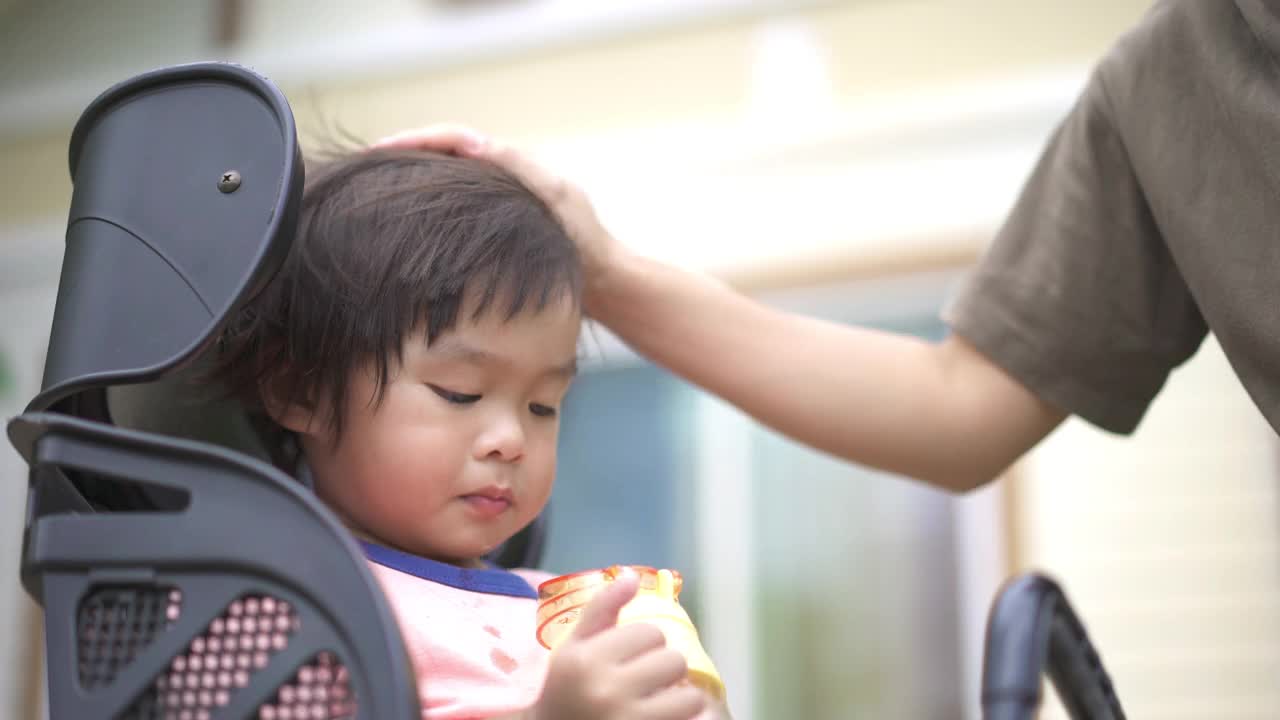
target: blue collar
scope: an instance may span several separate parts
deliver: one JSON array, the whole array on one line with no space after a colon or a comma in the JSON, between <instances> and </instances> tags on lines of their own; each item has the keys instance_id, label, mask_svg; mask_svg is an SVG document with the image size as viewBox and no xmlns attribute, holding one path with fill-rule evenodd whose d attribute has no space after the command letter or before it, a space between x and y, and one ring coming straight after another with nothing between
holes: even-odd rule
<instances>
[{"instance_id":1,"label":"blue collar","mask_svg":"<svg viewBox=\"0 0 1280 720\"><path fill-rule=\"evenodd\" d=\"M411 554L362 540L358 540L368 559L380 565L426 580L468 591L537 600L537 592L522 578L508 570L492 567L481 569L463 568Z\"/></svg>"}]
</instances>

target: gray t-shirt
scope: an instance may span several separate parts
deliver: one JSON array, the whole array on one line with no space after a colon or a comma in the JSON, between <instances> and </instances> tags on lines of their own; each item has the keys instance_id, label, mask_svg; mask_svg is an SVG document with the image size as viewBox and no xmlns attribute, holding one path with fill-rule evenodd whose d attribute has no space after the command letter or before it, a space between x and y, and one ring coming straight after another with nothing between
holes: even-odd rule
<instances>
[{"instance_id":1,"label":"gray t-shirt","mask_svg":"<svg viewBox=\"0 0 1280 720\"><path fill-rule=\"evenodd\" d=\"M1158 4L1097 66L1084 93L1053 137L991 249L944 315L953 330L1047 401L1110 431L1129 432L1136 426L1171 370L1192 355L1211 328L1243 383L1272 426L1280 430L1280 65L1280 4L1253 0L1168 0Z\"/></svg>"}]
</instances>

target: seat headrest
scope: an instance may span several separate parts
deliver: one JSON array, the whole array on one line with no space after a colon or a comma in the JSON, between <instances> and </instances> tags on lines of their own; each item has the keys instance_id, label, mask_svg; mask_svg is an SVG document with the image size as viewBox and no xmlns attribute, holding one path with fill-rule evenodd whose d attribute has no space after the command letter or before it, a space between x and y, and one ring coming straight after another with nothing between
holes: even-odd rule
<instances>
[{"instance_id":1,"label":"seat headrest","mask_svg":"<svg viewBox=\"0 0 1280 720\"><path fill-rule=\"evenodd\" d=\"M275 462L276 453L266 445L267 440L254 425L241 403L218 393L217 388L209 385L203 375L211 356L204 354L195 362L149 383L109 386L105 391L106 408L112 423L120 427L217 445L269 463Z\"/></svg>"},{"instance_id":2,"label":"seat headrest","mask_svg":"<svg viewBox=\"0 0 1280 720\"><path fill-rule=\"evenodd\" d=\"M86 109L75 126L70 145L70 168L74 185L61 278L41 392L27 410L65 409L59 405L75 406L75 394L115 386L153 382L194 358L213 338L224 319L250 297L276 272L292 240L303 184L303 168L293 117L285 97L269 81L245 68L225 63L201 63L162 69L130 79L107 90Z\"/></svg>"}]
</instances>

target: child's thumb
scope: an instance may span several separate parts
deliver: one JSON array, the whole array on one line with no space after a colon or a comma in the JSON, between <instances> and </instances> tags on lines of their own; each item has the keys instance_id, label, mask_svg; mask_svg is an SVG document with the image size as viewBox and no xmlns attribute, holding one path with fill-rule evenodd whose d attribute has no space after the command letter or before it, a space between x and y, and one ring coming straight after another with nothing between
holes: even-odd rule
<instances>
[{"instance_id":1,"label":"child's thumb","mask_svg":"<svg viewBox=\"0 0 1280 720\"><path fill-rule=\"evenodd\" d=\"M587 604L580 619L573 632L573 638L584 639L616 625L619 611L634 597L638 589L638 577L632 568L623 568L616 578L603 589Z\"/></svg>"}]
</instances>

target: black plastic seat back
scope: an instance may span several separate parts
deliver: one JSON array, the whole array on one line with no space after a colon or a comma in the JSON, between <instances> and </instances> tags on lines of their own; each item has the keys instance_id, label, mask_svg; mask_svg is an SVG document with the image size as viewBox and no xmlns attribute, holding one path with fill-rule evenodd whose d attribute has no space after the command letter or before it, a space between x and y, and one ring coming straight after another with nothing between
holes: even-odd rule
<instances>
[{"instance_id":1,"label":"black plastic seat back","mask_svg":"<svg viewBox=\"0 0 1280 720\"><path fill-rule=\"evenodd\" d=\"M55 414L31 413L10 423L9 436L32 469L31 517L24 537L23 579L45 608L50 718L281 718L418 720L420 713L411 667L392 615L351 537L310 493L275 468L220 448L130 431ZM137 513L76 512L64 501L70 496L68 474L79 471L101 473L161 488L181 498L181 510Z\"/></svg>"},{"instance_id":2,"label":"black plastic seat back","mask_svg":"<svg viewBox=\"0 0 1280 720\"><path fill-rule=\"evenodd\" d=\"M21 575L26 589L44 606L49 709L51 718L341 718L415 720L419 717L415 680L393 615L356 545L327 509L294 478L249 456L242 442L255 436L239 404L186 394L194 367L216 337L224 320L277 272L291 241L304 181L292 113L280 92L264 78L236 65L205 63L150 72L111 88L89 106L74 129L69 156L74 189L61 279L42 390L22 417L9 422L9 437L31 466ZM239 451L178 438L174 434L222 443Z\"/></svg>"},{"instance_id":3,"label":"black plastic seat back","mask_svg":"<svg viewBox=\"0 0 1280 720\"><path fill-rule=\"evenodd\" d=\"M199 63L149 72L113 86L88 105L73 130L68 154L73 189L61 278L41 391L27 410L53 410L80 417L223 444L264 459L268 455L238 404L217 399L211 389L195 393L187 371L213 340L222 321L276 273L291 244L303 187L304 170L289 104L274 85L244 67L223 63ZM72 481L93 507L114 510L162 507L164 497L103 481L85 472Z\"/></svg>"},{"instance_id":4,"label":"black plastic seat back","mask_svg":"<svg viewBox=\"0 0 1280 720\"><path fill-rule=\"evenodd\" d=\"M175 67L142 75L108 89L85 110L72 133L69 164L74 185L61 278L42 390L28 408L91 415L72 406L78 393L99 394L102 387L152 381L197 353L227 314L276 272L291 242L302 189L303 166L289 105L274 86L249 70L229 64L210 63Z\"/></svg>"},{"instance_id":5,"label":"black plastic seat back","mask_svg":"<svg viewBox=\"0 0 1280 720\"><path fill-rule=\"evenodd\" d=\"M992 607L988 620L982 683L983 720L1030 720L1036 717L1042 700L1042 676L1048 676L1072 720L1124 720L1125 716L1111 680L1081 623L1058 585L1043 575L1029 573L1013 579L1003 586Z\"/></svg>"}]
</instances>

